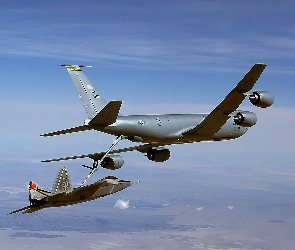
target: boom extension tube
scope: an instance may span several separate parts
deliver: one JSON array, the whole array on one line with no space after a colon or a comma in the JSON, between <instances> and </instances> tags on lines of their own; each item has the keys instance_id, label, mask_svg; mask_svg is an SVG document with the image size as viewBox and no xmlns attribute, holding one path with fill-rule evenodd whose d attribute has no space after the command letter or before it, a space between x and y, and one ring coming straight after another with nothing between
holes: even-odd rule
<instances>
[{"instance_id":1,"label":"boom extension tube","mask_svg":"<svg viewBox=\"0 0 295 250\"><path fill-rule=\"evenodd\" d=\"M100 160L94 160L93 167L90 169L92 169L86 178L81 185L81 186L85 186L84 185L92 175L93 174L96 172L103 161L108 155L111 150L112 152L112 150L115 146L117 144L123 139L125 138L123 137L125 136L121 135L120 136L119 135L115 141L114 141L110 147L103 156ZM85 165L82 166L86 167ZM91 167L86 166L89 168Z\"/></svg>"}]
</instances>

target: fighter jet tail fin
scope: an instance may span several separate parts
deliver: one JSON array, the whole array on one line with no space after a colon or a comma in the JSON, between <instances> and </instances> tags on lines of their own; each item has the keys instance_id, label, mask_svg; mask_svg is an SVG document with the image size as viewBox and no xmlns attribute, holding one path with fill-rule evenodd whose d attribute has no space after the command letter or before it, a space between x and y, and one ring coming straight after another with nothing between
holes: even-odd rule
<instances>
[{"instance_id":1,"label":"fighter jet tail fin","mask_svg":"<svg viewBox=\"0 0 295 250\"><path fill-rule=\"evenodd\" d=\"M73 190L72 185L67 169L64 167L62 168L60 168L58 172L54 183L52 188L51 195L54 195L60 193L66 192L70 192Z\"/></svg>"}]
</instances>

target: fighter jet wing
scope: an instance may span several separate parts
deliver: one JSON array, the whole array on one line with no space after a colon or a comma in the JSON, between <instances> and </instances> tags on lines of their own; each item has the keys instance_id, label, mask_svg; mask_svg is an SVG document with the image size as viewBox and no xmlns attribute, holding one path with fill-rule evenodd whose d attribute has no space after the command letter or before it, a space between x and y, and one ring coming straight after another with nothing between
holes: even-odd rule
<instances>
[{"instance_id":1,"label":"fighter jet wing","mask_svg":"<svg viewBox=\"0 0 295 250\"><path fill-rule=\"evenodd\" d=\"M19 212L24 211L23 214L28 213L32 213L42 209L46 207L42 206L37 206L39 207L30 205L25 207L24 207L17 210L15 210L9 213L10 214L18 213Z\"/></svg>"},{"instance_id":2,"label":"fighter jet wing","mask_svg":"<svg viewBox=\"0 0 295 250\"><path fill-rule=\"evenodd\" d=\"M33 206L30 206L28 209L23 212L23 214L36 212L37 211L41 210L45 208L45 206L41 206L37 207Z\"/></svg>"},{"instance_id":3,"label":"fighter jet wing","mask_svg":"<svg viewBox=\"0 0 295 250\"><path fill-rule=\"evenodd\" d=\"M246 97L246 93L250 91L253 87L256 82L267 65L263 64L255 64L251 69L237 85L225 98L202 122L195 127L184 133L189 134L198 134L203 137L209 137L213 135L220 130L220 129L226 122L229 118L231 113L235 111Z\"/></svg>"},{"instance_id":4,"label":"fighter jet wing","mask_svg":"<svg viewBox=\"0 0 295 250\"><path fill-rule=\"evenodd\" d=\"M147 143L149 144L143 144L131 147L124 148L120 149L113 150L108 154L113 154L125 152L135 151L135 150L143 153L147 152L151 149L155 147L157 147L166 145L168 144L164 144L156 143L158 144L153 144ZM59 161L77 159L86 158L90 158L94 160L99 160L104 156L106 152L98 152L100 153L87 154L83 155L66 157L53 159L43 160L40 162L48 162Z\"/></svg>"},{"instance_id":5,"label":"fighter jet wing","mask_svg":"<svg viewBox=\"0 0 295 250\"><path fill-rule=\"evenodd\" d=\"M32 206L28 206L21 208L13 211L8 214L12 214L23 211L24 210L28 209Z\"/></svg>"}]
</instances>

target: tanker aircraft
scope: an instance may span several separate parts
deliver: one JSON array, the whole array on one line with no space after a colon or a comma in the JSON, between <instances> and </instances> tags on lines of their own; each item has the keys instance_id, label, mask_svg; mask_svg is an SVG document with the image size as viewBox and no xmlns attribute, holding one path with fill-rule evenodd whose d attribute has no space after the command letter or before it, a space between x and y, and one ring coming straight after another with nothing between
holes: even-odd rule
<instances>
[{"instance_id":1,"label":"tanker aircraft","mask_svg":"<svg viewBox=\"0 0 295 250\"><path fill-rule=\"evenodd\" d=\"M9 214L17 213L18 212L23 211L23 213L31 213L35 212L44 208L55 207L67 206L80 203L89 201L103 197L120 191L132 185L134 183L130 181L120 180L113 176L108 176L92 184L85 186L81 187L73 188L67 169L64 167L58 170L58 172L54 183L51 192L46 191L41 188L35 183L31 181L28 186L29 197L30 205L14 211L10 212Z\"/></svg>"},{"instance_id":2,"label":"tanker aircraft","mask_svg":"<svg viewBox=\"0 0 295 250\"><path fill-rule=\"evenodd\" d=\"M210 114L173 114L151 115L123 115L119 113L123 101L112 100L107 102L97 90L82 71L82 67L92 67L90 66L85 66L62 64L67 70L76 88L85 109L87 117L83 125L40 135L45 137L89 130L94 130L110 134L117 137L108 150L103 152L74 156L45 160L42 162L47 162L76 159L79 158L89 158L93 160L93 166L82 165L91 169L90 173L82 184L83 186L87 180L100 166L104 168L113 170L121 168L124 163L123 157L117 153L132 151L138 151L145 154L149 160L157 162L163 162L169 159L170 153L167 145L189 143L205 141L218 141L235 139L245 134L248 128L256 124L257 120L255 113L248 111L237 110L240 105L247 96L252 104L261 108L266 108L271 106L274 101L273 95L267 91L252 90L252 88L267 65L259 63L253 66L250 70L217 107ZM113 149L116 144L124 138L133 142L140 143L135 146L119 149Z\"/></svg>"}]
</instances>

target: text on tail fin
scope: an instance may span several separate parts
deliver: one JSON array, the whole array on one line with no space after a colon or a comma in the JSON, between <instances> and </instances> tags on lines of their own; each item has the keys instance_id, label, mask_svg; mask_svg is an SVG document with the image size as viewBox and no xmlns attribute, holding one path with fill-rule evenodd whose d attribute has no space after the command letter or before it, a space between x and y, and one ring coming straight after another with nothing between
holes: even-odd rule
<instances>
[{"instance_id":1,"label":"text on tail fin","mask_svg":"<svg viewBox=\"0 0 295 250\"><path fill-rule=\"evenodd\" d=\"M64 167L62 168L60 168L58 172L54 183L52 189L51 193L52 195L65 192L70 192L73 190L72 185L67 169Z\"/></svg>"}]
</instances>

